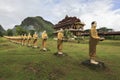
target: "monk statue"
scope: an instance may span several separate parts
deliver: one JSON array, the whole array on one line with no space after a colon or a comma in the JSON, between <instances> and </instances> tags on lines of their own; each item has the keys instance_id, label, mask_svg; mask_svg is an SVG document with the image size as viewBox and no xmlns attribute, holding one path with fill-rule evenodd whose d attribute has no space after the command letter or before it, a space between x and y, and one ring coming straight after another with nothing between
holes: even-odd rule
<instances>
[{"instance_id":1,"label":"monk statue","mask_svg":"<svg viewBox=\"0 0 120 80\"><path fill-rule=\"evenodd\" d=\"M26 34L24 34L23 39L23 45L26 45L27 38Z\"/></svg>"},{"instance_id":2,"label":"monk statue","mask_svg":"<svg viewBox=\"0 0 120 80\"><path fill-rule=\"evenodd\" d=\"M31 37L30 32L27 37L27 46L30 47L31 46L31 42L32 36Z\"/></svg>"},{"instance_id":3,"label":"monk statue","mask_svg":"<svg viewBox=\"0 0 120 80\"><path fill-rule=\"evenodd\" d=\"M46 32L47 31L43 31L42 36L42 49L45 51L47 51L46 46L46 42L48 38L48 36Z\"/></svg>"},{"instance_id":4,"label":"monk statue","mask_svg":"<svg viewBox=\"0 0 120 80\"><path fill-rule=\"evenodd\" d=\"M36 32L33 34L33 47L35 48L39 47L37 46L38 34Z\"/></svg>"},{"instance_id":5,"label":"monk statue","mask_svg":"<svg viewBox=\"0 0 120 80\"><path fill-rule=\"evenodd\" d=\"M21 44L24 45L24 42L23 44L24 41L24 37L23 39L24 35L21 35Z\"/></svg>"},{"instance_id":6,"label":"monk statue","mask_svg":"<svg viewBox=\"0 0 120 80\"><path fill-rule=\"evenodd\" d=\"M58 54L61 55L63 54L62 50L62 46L64 34L63 33L63 29L60 29L57 35L58 40L57 43Z\"/></svg>"},{"instance_id":7,"label":"monk statue","mask_svg":"<svg viewBox=\"0 0 120 80\"><path fill-rule=\"evenodd\" d=\"M21 36L19 34L18 39L18 44L22 43L21 42Z\"/></svg>"},{"instance_id":8,"label":"monk statue","mask_svg":"<svg viewBox=\"0 0 120 80\"><path fill-rule=\"evenodd\" d=\"M105 39L104 38L100 38L98 35L98 33L96 29L97 25L96 21L93 21L91 24L90 36L89 43L89 53L90 59L90 63L97 64L99 63L96 61L95 62L96 51L96 47L97 43L101 40L101 41Z\"/></svg>"}]
</instances>

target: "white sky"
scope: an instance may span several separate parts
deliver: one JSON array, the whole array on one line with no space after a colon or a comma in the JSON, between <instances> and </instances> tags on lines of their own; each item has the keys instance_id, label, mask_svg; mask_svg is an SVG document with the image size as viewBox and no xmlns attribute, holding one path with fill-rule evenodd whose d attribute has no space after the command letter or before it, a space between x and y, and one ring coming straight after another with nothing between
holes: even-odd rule
<instances>
[{"instance_id":1,"label":"white sky","mask_svg":"<svg viewBox=\"0 0 120 80\"><path fill-rule=\"evenodd\" d=\"M64 18L66 14L69 16L75 16L81 19L81 21L85 23L86 24L85 29L89 29L90 27L90 23L93 21L97 21L98 25L98 28L103 27L113 28L114 30L119 31L120 31L120 0L0 0L0 23L3 27L3 28L7 30L9 28L13 28L15 24L16 25L20 25L22 20L29 16L42 16L44 19L49 21L53 23L53 24L57 24L58 22L59 21Z\"/></svg>"}]
</instances>

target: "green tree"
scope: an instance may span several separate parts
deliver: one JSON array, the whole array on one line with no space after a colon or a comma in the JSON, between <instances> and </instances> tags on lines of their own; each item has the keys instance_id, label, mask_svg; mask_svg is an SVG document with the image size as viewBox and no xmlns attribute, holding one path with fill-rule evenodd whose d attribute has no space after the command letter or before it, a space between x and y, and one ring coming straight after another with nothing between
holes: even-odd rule
<instances>
[{"instance_id":1,"label":"green tree","mask_svg":"<svg viewBox=\"0 0 120 80\"><path fill-rule=\"evenodd\" d=\"M110 32L114 30L106 27L102 27L98 29L97 28L98 32Z\"/></svg>"},{"instance_id":2,"label":"green tree","mask_svg":"<svg viewBox=\"0 0 120 80\"><path fill-rule=\"evenodd\" d=\"M65 30L64 31L64 36L66 40L67 40L72 37L73 37L73 34L67 29Z\"/></svg>"},{"instance_id":3,"label":"green tree","mask_svg":"<svg viewBox=\"0 0 120 80\"><path fill-rule=\"evenodd\" d=\"M20 26L16 26L16 31L17 35L27 34L27 31Z\"/></svg>"},{"instance_id":4,"label":"green tree","mask_svg":"<svg viewBox=\"0 0 120 80\"><path fill-rule=\"evenodd\" d=\"M0 31L0 35L2 38L3 34L3 33L4 32Z\"/></svg>"},{"instance_id":5,"label":"green tree","mask_svg":"<svg viewBox=\"0 0 120 80\"><path fill-rule=\"evenodd\" d=\"M84 32L89 33L90 29L86 29L85 31L84 29Z\"/></svg>"},{"instance_id":6,"label":"green tree","mask_svg":"<svg viewBox=\"0 0 120 80\"><path fill-rule=\"evenodd\" d=\"M6 33L7 33L8 36L13 36L13 32L12 29L8 29Z\"/></svg>"},{"instance_id":7,"label":"green tree","mask_svg":"<svg viewBox=\"0 0 120 80\"><path fill-rule=\"evenodd\" d=\"M33 35L35 32L35 30L29 30L30 33L33 37Z\"/></svg>"}]
</instances>

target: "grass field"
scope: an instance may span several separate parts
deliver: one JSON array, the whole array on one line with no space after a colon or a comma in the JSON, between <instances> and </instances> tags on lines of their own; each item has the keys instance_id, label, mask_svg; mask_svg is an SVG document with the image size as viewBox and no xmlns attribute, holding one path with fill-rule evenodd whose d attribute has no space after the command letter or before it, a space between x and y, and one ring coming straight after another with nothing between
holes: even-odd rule
<instances>
[{"instance_id":1,"label":"grass field","mask_svg":"<svg viewBox=\"0 0 120 80\"><path fill-rule=\"evenodd\" d=\"M99 43L97 47L97 59L103 62L104 62L107 67L107 69L105 70L92 70L85 66L81 65L81 62L88 59L89 58L88 53L88 42L86 41L82 41L80 44L74 43L65 42L63 45L64 45L63 51L69 55L60 57L52 55L56 52L57 52L56 45L56 41L50 40L48 40L48 45L47 47L51 50L47 52L41 52L40 49L34 49L30 47L23 46L9 42L8 40L4 38L0 38L0 80L120 80L120 40L115 41L111 40L107 40ZM39 42L39 45L41 45L41 39Z\"/></svg>"}]
</instances>

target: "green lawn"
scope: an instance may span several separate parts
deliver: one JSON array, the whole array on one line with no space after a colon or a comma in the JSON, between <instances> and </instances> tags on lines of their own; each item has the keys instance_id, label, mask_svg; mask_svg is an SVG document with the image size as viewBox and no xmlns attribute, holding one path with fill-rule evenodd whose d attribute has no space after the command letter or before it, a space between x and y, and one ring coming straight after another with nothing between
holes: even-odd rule
<instances>
[{"instance_id":1,"label":"green lawn","mask_svg":"<svg viewBox=\"0 0 120 80\"><path fill-rule=\"evenodd\" d=\"M88 41L82 41L80 44L67 42L63 43L64 47L63 51L69 55L67 56L60 57L52 55L56 52L57 52L56 45L57 44L56 41L52 40L48 40L48 48L51 50L47 52L41 52L40 49L34 49L30 47L22 46L18 44L15 44L10 42L6 39L2 38L0 38L0 80L120 80L120 39L119 41L107 40L99 43L97 47L97 59L103 62L104 62L107 67L107 69L105 70L92 70L85 66L81 65L81 62L88 59L89 58L88 53ZM41 44L41 39L39 42L39 47Z\"/></svg>"}]
</instances>

